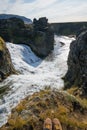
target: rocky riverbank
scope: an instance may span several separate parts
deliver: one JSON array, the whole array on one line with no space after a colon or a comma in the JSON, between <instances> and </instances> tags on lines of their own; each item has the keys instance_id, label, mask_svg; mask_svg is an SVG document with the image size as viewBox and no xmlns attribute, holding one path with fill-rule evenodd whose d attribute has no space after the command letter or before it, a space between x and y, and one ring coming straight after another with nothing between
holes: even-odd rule
<instances>
[{"instance_id":1,"label":"rocky riverbank","mask_svg":"<svg viewBox=\"0 0 87 130\"><path fill-rule=\"evenodd\" d=\"M28 24L26 25L20 18L12 17L13 18L5 19L0 19L0 35L6 42L10 42L18 44L26 44L31 47L34 52L40 57L45 57L51 53L51 52L54 48L54 34L52 30L49 25L48 20L46 17L40 18L37 20L35 18L32 24Z\"/></svg>"},{"instance_id":2,"label":"rocky riverbank","mask_svg":"<svg viewBox=\"0 0 87 130\"><path fill-rule=\"evenodd\" d=\"M15 74L16 72L12 63L11 58L9 51L6 46L5 42L0 36L0 81L1 81L11 74Z\"/></svg>"},{"instance_id":3,"label":"rocky riverbank","mask_svg":"<svg viewBox=\"0 0 87 130\"><path fill-rule=\"evenodd\" d=\"M72 85L77 86L78 86L78 87L81 91L81 95L86 96L87 96L87 31L86 31L84 32L83 32L78 36L76 40L72 42L70 46L70 50L68 58L68 63L67 61L68 66L68 70L65 76L65 88L68 88L74 86Z\"/></svg>"}]
</instances>

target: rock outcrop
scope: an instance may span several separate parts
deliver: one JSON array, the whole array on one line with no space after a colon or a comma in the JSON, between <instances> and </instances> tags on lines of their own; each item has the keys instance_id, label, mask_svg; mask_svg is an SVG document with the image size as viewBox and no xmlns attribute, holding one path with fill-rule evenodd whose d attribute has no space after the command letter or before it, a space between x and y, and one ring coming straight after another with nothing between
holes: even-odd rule
<instances>
[{"instance_id":1,"label":"rock outcrop","mask_svg":"<svg viewBox=\"0 0 87 130\"><path fill-rule=\"evenodd\" d=\"M54 48L54 34L50 27L49 28L48 20L48 18L47 20L44 16L43 18L41 18L38 20L34 19L33 22L33 27L34 25L33 32L33 44L30 45L32 49L38 56L43 57L47 56Z\"/></svg>"},{"instance_id":2,"label":"rock outcrop","mask_svg":"<svg viewBox=\"0 0 87 130\"><path fill-rule=\"evenodd\" d=\"M21 19L14 17L15 18L4 19L0 19L0 34L2 38L6 41L11 42L18 44L25 44L29 45L36 54L41 57L45 57L46 56L53 50L54 46L54 34L48 23L48 20L45 18L41 18L38 20L34 19L33 24L27 25L25 25L23 21Z\"/></svg>"},{"instance_id":3,"label":"rock outcrop","mask_svg":"<svg viewBox=\"0 0 87 130\"><path fill-rule=\"evenodd\" d=\"M72 42L70 46L70 50L68 58L68 70L65 76L65 88L70 87L74 85L78 86L82 89L83 93L86 93L87 95L87 31L86 31L84 32L83 32L78 36L76 40Z\"/></svg>"},{"instance_id":4,"label":"rock outcrop","mask_svg":"<svg viewBox=\"0 0 87 130\"><path fill-rule=\"evenodd\" d=\"M0 81L1 81L11 74L16 73L16 72L12 64L10 54L3 39L0 37Z\"/></svg>"},{"instance_id":5,"label":"rock outcrop","mask_svg":"<svg viewBox=\"0 0 87 130\"><path fill-rule=\"evenodd\" d=\"M64 23L51 23L50 25L52 29L53 29L55 34L58 35L75 35L73 36L77 35L76 36L80 34L81 32L86 30L87 28L87 22L68 22Z\"/></svg>"},{"instance_id":6,"label":"rock outcrop","mask_svg":"<svg viewBox=\"0 0 87 130\"><path fill-rule=\"evenodd\" d=\"M83 102L80 101L70 94L66 92L63 91L46 89L45 90L32 94L34 95L29 96L22 101L21 102L17 107L12 110L12 113L6 125L3 126L0 130L41 130L43 129L43 125L44 121L47 117L51 118L53 120L54 118L58 118L61 123L62 127L63 130L87 130L87 103L84 109L84 107Z\"/></svg>"},{"instance_id":7,"label":"rock outcrop","mask_svg":"<svg viewBox=\"0 0 87 130\"><path fill-rule=\"evenodd\" d=\"M13 18L5 19L0 19L0 36L7 42L11 42L19 44L19 43L24 44L29 43L31 41L32 29L32 25L25 25L23 21L21 19L14 17Z\"/></svg>"}]
</instances>

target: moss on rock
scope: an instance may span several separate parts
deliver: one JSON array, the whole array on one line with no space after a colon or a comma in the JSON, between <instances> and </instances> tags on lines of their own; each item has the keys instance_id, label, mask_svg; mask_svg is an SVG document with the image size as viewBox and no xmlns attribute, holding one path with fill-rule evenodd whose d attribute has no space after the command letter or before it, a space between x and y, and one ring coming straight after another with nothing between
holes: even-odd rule
<instances>
[{"instance_id":1,"label":"moss on rock","mask_svg":"<svg viewBox=\"0 0 87 130\"><path fill-rule=\"evenodd\" d=\"M0 130L3 130L4 127L4 130L26 130L24 129L33 130L40 130L43 128L43 124L44 120L48 117L52 119L56 117L57 118L59 119L61 123L64 130L86 130L87 126L87 108L84 108L81 102L72 95L64 91L53 90L49 89L44 89L46 90L40 90L42 91L32 94L34 95L29 96L22 101L20 103L17 107L12 110L12 112L11 116L8 121L6 125L3 126Z\"/></svg>"},{"instance_id":2,"label":"moss on rock","mask_svg":"<svg viewBox=\"0 0 87 130\"><path fill-rule=\"evenodd\" d=\"M16 72L12 63L11 58L9 51L6 46L5 42L0 36L0 79L2 80L11 74L16 73Z\"/></svg>"}]
</instances>

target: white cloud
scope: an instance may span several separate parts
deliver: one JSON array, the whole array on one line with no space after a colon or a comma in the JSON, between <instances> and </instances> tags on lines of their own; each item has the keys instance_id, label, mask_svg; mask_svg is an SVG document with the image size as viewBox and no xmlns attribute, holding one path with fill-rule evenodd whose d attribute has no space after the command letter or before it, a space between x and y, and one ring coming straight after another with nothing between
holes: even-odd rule
<instances>
[{"instance_id":1,"label":"white cloud","mask_svg":"<svg viewBox=\"0 0 87 130\"><path fill-rule=\"evenodd\" d=\"M73 21L86 21L87 19L87 1L85 0L72 0L74 1L68 0L36 0L30 3L31 2L27 3L23 1L25 0L14 0L14 2L9 2L12 0L2 0L4 1L0 1L0 5L2 5L0 9L0 13L9 13L14 14L23 15L32 19L35 17L37 18L45 16L48 17L49 21L52 22L56 22Z\"/></svg>"}]
</instances>

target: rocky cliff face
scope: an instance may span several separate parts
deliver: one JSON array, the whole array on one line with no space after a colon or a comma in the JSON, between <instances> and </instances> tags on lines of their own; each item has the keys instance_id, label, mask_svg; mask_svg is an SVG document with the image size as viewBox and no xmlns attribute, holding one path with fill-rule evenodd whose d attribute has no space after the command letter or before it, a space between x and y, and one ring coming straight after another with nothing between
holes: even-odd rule
<instances>
[{"instance_id":1,"label":"rocky cliff face","mask_svg":"<svg viewBox=\"0 0 87 130\"><path fill-rule=\"evenodd\" d=\"M21 43L25 43L23 44L28 43L29 43L29 42L31 38L32 29L30 28L32 28L31 25L27 25L25 26L23 21L21 19L14 17L15 18L4 19L0 19L0 34L3 39L7 42L8 41L9 42L18 43L16 44ZM26 27L27 26L29 27Z\"/></svg>"},{"instance_id":2,"label":"rocky cliff face","mask_svg":"<svg viewBox=\"0 0 87 130\"><path fill-rule=\"evenodd\" d=\"M2 80L8 76L9 75L13 73L17 73L16 72L12 64L10 54L3 39L0 37L0 80Z\"/></svg>"},{"instance_id":3,"label":"rocky cliff face","mask_svg":"<svg viewBox=\"0 0 87 130\"><path fill-rule=\"evenodd\" d=\"M69 22L71 23L68 22L66 23L54 23L50 24L51 28L53 28L55 34L60 35L79 35L81 32L86 30L87 28L87 22Z\"/></svg>"},{"instance_id":4,"label":"rocky cliff face","mask_svg":"<svg viewBox=\"0 0 87 130\"><path fill-rule=\"evenodd\" d=\"M38 20L34 19L33 24L27 25L25 25L23 21L20 19L15 17L13 18L5 19L1 19L0 22L0 34L2 38L6 41L15 43L20 44L18 43L26 44L30 46L31 46L32 49L38 56L43 57L47 56L53 49L54 45L54 35L47 21L49 21L45 18L41 18Z\"/></svg>"},{"instance_id":5,"label":"rocky cliff face","mask_svg":"<svg viewBox=\"0 0 87 130\"><path fill-rule=\"evenodd\" d=\"M86 31L84 32L83 32L78 36L76 40L72 42L70 46L70 50L68 58L68 70L66 75L65 76L65 85L66 83L65 87L68 88L66 87L71 87L72 85L76 85L80 87L82 90L84 94L84 91L87 95L87 31Z\"/></svg>"},{"instance_id":6,"label":"rocky cliff face","mask_svg":"<svg viewBox=\"0 0 87 130\"><path fill-rule=\"evenodd\" d=\"M48 18L47 20L44 16L43 18L41 18L38 20L34 19L33 24L34 28L33 33L33 44L31 44L31 48L32 48L34 52L36 52L37 55L41 57L44 57L48 55L54 48L54 34L50 27L49 28L48 20Z\"/></svg>"}]
</instances>

